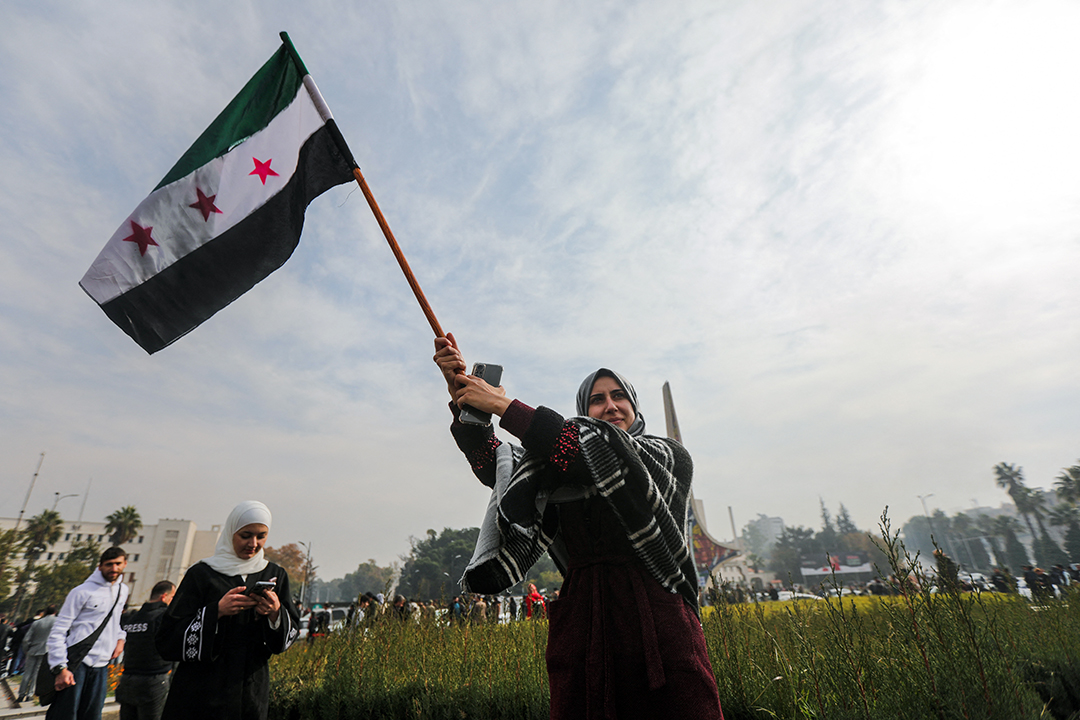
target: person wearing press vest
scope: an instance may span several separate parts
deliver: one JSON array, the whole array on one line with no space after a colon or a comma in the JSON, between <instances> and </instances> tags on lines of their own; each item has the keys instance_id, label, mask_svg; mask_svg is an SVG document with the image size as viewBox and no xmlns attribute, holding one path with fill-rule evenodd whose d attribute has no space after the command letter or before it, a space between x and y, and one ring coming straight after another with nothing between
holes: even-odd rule
<instances>
[{"instance_id":1,"label":"person wearing press vest","mask_svg":"<svg viewBox=\"0 0 1080 720\"><path fill-rule=\"evenodd\" d=\"M116 699L120 706L120 720L159 720L168 694L173 663L162 658L155 645L155 636L162 617L173 597L176 587L171 581L163 580L154 585L148 602L136 611L125 614L121 619L121 627L126 634L123 672L116 690Z\"/></svg>"},{"instance_id":2,"label":"person wearing press vest","mask_svg":"<svg viewBox=\"0 0 1080 720\"><path fill-rule=\"evenodd\" d=\"M127 553L121 547L111 547L103 552L98 567L86 581L68 593L47 640L48 667L53 678L51 689L55 691L55 698L47 697L48 684L38 681L38 694L44 704L49 703L46 720L100 720L108 683L108 664L123 652L126 635L119 625L129 591L122 580L127 561Z\"/></svg>"}]
</instances>

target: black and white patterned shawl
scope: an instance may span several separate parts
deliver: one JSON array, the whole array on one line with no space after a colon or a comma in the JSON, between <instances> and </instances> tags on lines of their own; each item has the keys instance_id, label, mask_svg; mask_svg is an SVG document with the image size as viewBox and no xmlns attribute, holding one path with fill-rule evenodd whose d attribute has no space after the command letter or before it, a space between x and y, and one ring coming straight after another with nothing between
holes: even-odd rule
<instances>
[{"instance_id":1,"label":"black and white patterned shawl","mask_svg":"<svg viewBox=\"0 0 1080 720\"><path fill-rule=\"evenodd\" d=\"M500 592L524 579L529 568L551 547L558 533L558 513L553 504L598 494L609 503L637 554L649 573L665 588L680 595L697 611L696 574L684 533L692 474L692 461L688 452L675 440L645 435L634 437L606 422L586 417L571 418L579 432L581 454L589 473L582 486L553 488L547 473L554 473L547 459L505 442L496 449L496 481L476 548L462 580L464 589L484 594Z\"/></svg>"}]
</instances>

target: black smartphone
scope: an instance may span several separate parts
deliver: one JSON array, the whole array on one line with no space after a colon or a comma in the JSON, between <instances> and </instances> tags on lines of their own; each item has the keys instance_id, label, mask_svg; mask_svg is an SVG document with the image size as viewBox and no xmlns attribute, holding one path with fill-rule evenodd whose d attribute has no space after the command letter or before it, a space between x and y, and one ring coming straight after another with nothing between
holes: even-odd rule
<instances>
[{"instance_id":1,"label":"black smartphone","mask_svg":"<svg viewBox=\"0 0 1080 720\"><path fill-rule=\"evenodd\" d=\"M245 594L252 595L264 595L266 590L276 590L276 579L269 581L259 581L252 587L248 588Z\"/></svg>"},{"instance_id":2,"label":"black smartphone","mask_svg":"<svg viewBox=\"0 0 1080 720\"><path fill-rule=\"evenodd\" d=\"M475 363L472 370L472 375L482 379L493 387L497 387L501 384L502 366L497 364ZM465 404L461 409L459 415L459 421L466 424L481 425L489 425L491 421L491 414L477 410Z\"/></svg>"}]
</instances>

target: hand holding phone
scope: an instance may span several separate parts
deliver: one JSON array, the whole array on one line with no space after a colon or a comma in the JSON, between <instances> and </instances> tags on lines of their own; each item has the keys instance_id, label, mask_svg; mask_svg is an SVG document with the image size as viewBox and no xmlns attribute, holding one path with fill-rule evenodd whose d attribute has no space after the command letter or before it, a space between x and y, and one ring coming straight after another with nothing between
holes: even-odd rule
<instances>
[{"instance_id":1,"label":"hand holding phone","mask_svg":"<svg viewBox=\"0 0 1080 720\"><path fill-rule=\"evenodd\" d=\"M250 596L255 595L264 595L267 590L276 590L276 577L269 581L259 581L255 583L255 585L247 589L246 594Z\"/></svg>"},{"instance_id":2,"label":"hand holding phone","mask_svg":"<svg viewBox=\"0 0 1080 720\"><path fill-rule=\"evenodd\" d=\"M473 367L472 375L483 380L489 385L496 387L500 386L503 367L497 364L475 363ZM459 414L459 421L466 424L481 425L489 425L491 421L491 412L482 412L468 405L463 405Z\"/></svg>"}]
</instances>

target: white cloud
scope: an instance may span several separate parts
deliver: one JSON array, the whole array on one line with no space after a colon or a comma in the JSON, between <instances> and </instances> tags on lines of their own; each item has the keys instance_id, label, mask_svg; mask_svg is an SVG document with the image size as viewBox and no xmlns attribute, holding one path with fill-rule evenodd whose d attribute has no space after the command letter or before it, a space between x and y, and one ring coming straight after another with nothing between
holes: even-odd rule
<instances>
[{"instance_id":1,"label":"white cloud","mask_svg":"<svg viewBox=\"0 0 1080 720\"><path fill-rule=\"evenodd\" d=\"M930 491L945 510L1002 500L989 471L1000 460L1022 464L1032 484L1044 486L1077 456L1077 296L1070 272L1080 258L1074 180L1059 171L1075 149L1073 106L1054 87L1074 78L1074 48L1053 39L1075 36L1076 14L1065 4L1004 2L984 14L974 5L893 2L616 4L438 3L347 4L326 0L298 10L286 4L120 4L86 13L15 4L0 51L4 63L0 203L5 222L0 250L0 420L0 472L10 488L23 488L42 449L49 453L30 509L95 479L86 514L100 516L131 502L148 518L186 516L203 525L220 522L235 501L258 495L277 512L273 544L309 539L328 578L371 556L386 563L408 549L407 536L477 523L485 498L451 443L441 381L430 364L431 334L359 192L339 187L312 204L302 245L286 266L179 343L149 359L98 311L75 284L110 233L275 48L277 30L288 29L327 98L443 327L456 333L470 359L504 363L510 394L570 413L578 380L603 363L635 380L651 430L662 433L661 383L669 379L716 535L728 534L723 508L732 504L738 522L765 511L795 524L818 524L818 495L834 510L842 501L864 527L889 503L899 521L920 510L916 496ZM989 37L1022 39L1047 26L1054 31L1022 68L973 61ZM1000 76L1017 112L1004 120L986 94ZM998 183L964 196L951 192L999 169ZM1001 122L1001 147L963 130ZM21 489L0 506L13 515ZM945 52L963 41L969 56Z\"/></svg>"}]
</instances>

